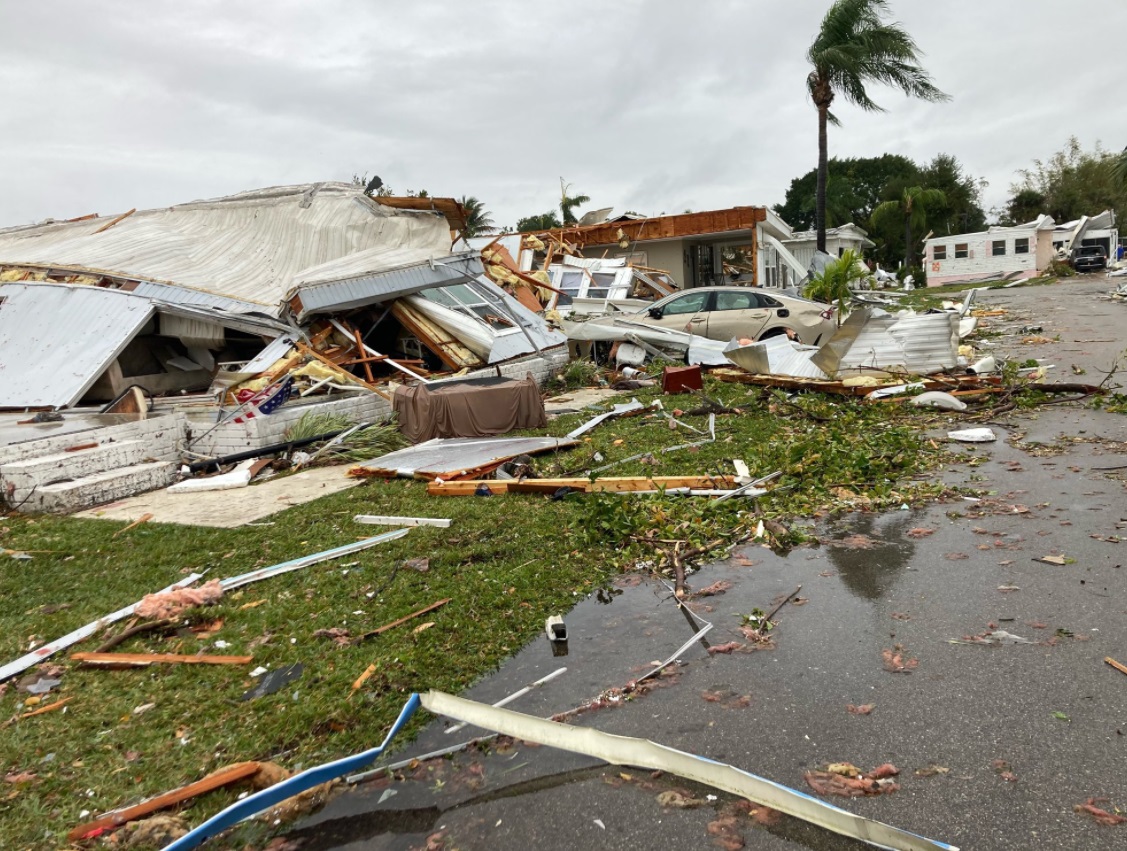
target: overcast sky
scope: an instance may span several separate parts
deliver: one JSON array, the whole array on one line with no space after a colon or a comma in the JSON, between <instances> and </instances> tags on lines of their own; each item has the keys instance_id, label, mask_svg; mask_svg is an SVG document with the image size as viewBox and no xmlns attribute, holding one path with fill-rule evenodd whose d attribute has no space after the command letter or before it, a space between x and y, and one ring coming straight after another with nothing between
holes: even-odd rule
<instances>
[{"instance_id":1,"label":"overcast sky","mask_svg":"<svg viewBox=\"0 0 1127 851\"><path fill-rule=\"evenodd\" d=\"M271 185L349 179L355 173L377 174L399 193L424 188L434 195L477 195L503 226L558 204L560 175L599 206L655 213L781 203L789 181L817 164L816 114L805 90L806 51L830 0L629 0L556 3L375 0L108 2L4 2L0 17L3 32L0 225L161 206ZM916 37L936 84L954 97L950 104L922 104L879 86L871 92L887 112L874 115L835 105L844 126L830 129L830 156L873 156L892 151L922 162L943 151L957 156L971 174L988 179L985 207L1004 202L1017 169L1060 150L1071 133L1089 150L1098 141L1115 151L1127 144L1121 85L1125 62L1113 46L1127 36L1127 3L1122 0L1022 0L1014 2L892 0L893 15Z\"/></svg>"}]
</instances>

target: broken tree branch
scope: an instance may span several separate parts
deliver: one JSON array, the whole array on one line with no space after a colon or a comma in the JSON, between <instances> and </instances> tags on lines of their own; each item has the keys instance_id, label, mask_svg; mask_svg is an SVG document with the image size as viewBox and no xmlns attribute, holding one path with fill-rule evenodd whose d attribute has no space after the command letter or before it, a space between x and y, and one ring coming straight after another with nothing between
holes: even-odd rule
<instances>
[{"instance_id":1,"label":"broken tree branch","mask_svg":"<svg viewBox=\"0 0 1127 851\"><path fill-rule=\"evenodd\" d=\"M797 588L774 607L767 615L762 618L759 628L756 630L757 634L762 635L764 630L774 616L790 601L797 596L803 586L800 584Z\"/></svg>"},{"instance_id":2,"label":"broken tree branch","mask_svg":"<svg viewBox=\"0 0 1127 851\"><path fill-rule=\"evenodd\" d=\"M177 619L163 619L142 623L132 626L109 638L93 652L100 653L106 653L135 635L152 631L170 629L177 626L179 622Z\"/></svg>"}]
</instances>

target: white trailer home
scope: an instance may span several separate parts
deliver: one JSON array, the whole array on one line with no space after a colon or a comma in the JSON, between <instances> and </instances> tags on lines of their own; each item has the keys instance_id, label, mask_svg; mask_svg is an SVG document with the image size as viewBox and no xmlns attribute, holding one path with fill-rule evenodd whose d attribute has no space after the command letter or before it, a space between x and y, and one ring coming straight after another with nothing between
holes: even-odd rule
<instances>
[{"instance_id":1,"label":"white trailer home","mask_svg":"<svg viewBox=\"0 0 1127 851\"><path fill-rule=\"evenodd\" d=\"M1053 242L1055 222L1049 215L1042 215L1035 221L1012 227L992 227L983 232L935 237L927 239L924 258L928 286L941 286L945 284L991 280L1009 277L1020 279L1034 277L1049 265L1054 256Z\"/></svg>"}]
</instances>

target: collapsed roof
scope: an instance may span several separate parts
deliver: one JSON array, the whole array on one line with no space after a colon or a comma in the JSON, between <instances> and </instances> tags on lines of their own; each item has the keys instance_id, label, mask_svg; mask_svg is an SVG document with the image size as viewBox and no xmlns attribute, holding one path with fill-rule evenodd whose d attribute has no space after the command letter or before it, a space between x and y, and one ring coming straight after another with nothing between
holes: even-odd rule
<instances>
[{"instance_id":1,"label":"collapsed roof","mask_svg":"<svg viewBox=\"0 0 1127 851\"><path fill-rule=\"evenodd\" d=\"M288 299L310 287L423 266L451 254L451 233L446 215L434 210L397 209L368 198L358 186L341 183L317 183L263 189L146 211L132 211L106 221L87 218L0 230L0 280L23 280L64 275L79 276L75 283L101 283L107 277L135 292L164 301L207 304L236 312L257 312L276 317L283 316Z\"/></svg>"},{"instance_id":2,"label":"collapsed roof","mask_svg":"<svg viewBox=\"0 0 1127 851\"><path fill-rule=\"evenodd\" d=\"M307 338L335 367L361 369L368 381L343 374L344 383L371 386L379 362L413 376L491 364L562 345L566 339L486 277L477 251L451 252L459 207L452 199L393 199L394 205L365 196L359 187L338 182L265 189L149 211L134 211L103 221L90 218L0 230L0 408L69 407L84 399L102 401L131 380L153 393L203 390L245 375L268 340ZM373 340L385 350L404 352L398 360L374 350ZM404 370L399 361L416 365Z\"/></svg>"}]
</instances>

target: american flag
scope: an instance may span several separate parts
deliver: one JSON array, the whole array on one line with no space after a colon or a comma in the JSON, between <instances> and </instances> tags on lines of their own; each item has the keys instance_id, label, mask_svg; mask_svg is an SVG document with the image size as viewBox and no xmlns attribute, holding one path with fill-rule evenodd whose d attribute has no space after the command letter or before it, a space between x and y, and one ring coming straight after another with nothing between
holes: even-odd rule
<instances>
[{"instance_id":1,"label":"american flag","mask_svg":"<svg viewBox=\"0 0 1127 851\"><path fill-rule=\"evenodd\" d=\"M237 396L241 406L247 410L234 419L234 423L243 423L258 415L266 416L272 413L287 401L291 394L294 380L292 376L286 378L282 381L268 386L257 392L241 391Z\"/></svg>"}]
</instances>

